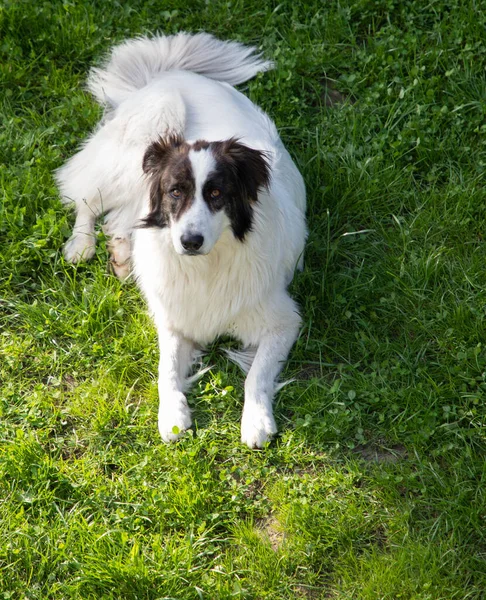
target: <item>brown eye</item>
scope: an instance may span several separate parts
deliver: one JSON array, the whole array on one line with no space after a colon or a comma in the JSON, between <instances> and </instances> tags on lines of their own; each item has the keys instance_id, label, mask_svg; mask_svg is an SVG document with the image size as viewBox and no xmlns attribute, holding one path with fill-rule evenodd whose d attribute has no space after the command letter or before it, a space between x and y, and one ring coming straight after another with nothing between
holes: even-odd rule
<instances>
[{"instance_id":1,"label":"brown eye","mask_svg":"<svg viewBox=\"0 0 486 600\"><path fill-rule=\"evenodd\" d=\"M210 195L212 199L216 199L220 197L221 195L221 194L220 190L216 189L212 190Z\"/></svg>"},{"instance_id":2,"label":"brown eye","mask_svg":"<svg viewBox=\"0 0 486 600\"><path fill-rule=\"evenodd\" d=\"M177 199L181 197L181 191L177 188L175 188L170 191L170 195L174 198Z\"/></svg>"}]
</instances>

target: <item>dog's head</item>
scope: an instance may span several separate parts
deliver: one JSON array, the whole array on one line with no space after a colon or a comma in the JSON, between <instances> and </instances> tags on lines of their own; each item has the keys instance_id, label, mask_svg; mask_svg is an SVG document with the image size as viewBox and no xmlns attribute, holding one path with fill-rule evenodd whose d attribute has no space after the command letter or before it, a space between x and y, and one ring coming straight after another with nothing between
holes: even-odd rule
<instances>
[{"instance_id":1,"label":"dog's head","mask_svg":"<svg viewBox=\"0 0 486 600\"><path fill-rule=\"evenodd\" d=\"M253 217L253 204L257 201L259 189L269 185L270 169L264 153L246 146L233 138L226 141L208 142L200 140L190 145L179 137L170 137L153 142L144 153L143 169L150 179L150 212L143 221L142 227L170 227L172 240L175 250L180 254L208 254L216 243L225 227L231 227L235 237L242 241L251 229Z\"/></svg>"}]
</instances>

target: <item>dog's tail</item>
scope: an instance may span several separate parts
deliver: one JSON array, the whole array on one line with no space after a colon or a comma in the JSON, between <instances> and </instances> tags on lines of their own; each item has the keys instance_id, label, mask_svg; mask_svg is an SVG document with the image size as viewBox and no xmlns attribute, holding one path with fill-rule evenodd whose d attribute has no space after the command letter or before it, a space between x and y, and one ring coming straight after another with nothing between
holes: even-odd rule
<instances>
[{"instance_id":1,"label":"dog's tail","mask_svg":"<svg viewBox=\"0 0 486 600\"><path fill-rule=\"evenodd\" d=\"M115 108L131 93L146 86L150 81L160 76L163 72L173 70L189 70L216 80L234 85L244 82L253 77L259 72L271 69L273 64L255 53L255 49L233 41L221 41L206 33L194 34L181 33L171 36L158 36L151 38L143 37L127 41L114 48L104 66L92 69L88 79L87 87L100 103Z\"/></svg>"}]
</instances>

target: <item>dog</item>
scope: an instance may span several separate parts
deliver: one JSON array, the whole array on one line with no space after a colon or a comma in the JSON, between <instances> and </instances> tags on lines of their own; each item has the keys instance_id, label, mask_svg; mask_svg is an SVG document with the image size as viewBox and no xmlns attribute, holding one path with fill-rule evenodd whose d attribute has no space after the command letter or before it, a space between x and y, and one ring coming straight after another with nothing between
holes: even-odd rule
<instances>
[{"instance_id":1,"label":"dog","mask_svg":"<svg viewBox=\"0 0 486 600\"><path fill-rule=\"evenodd\" d=\"M303 179L281 140L271 119L233 86L273 67L252 48L230 41L221 41L206 33L195 34L181 33L171 36L142 37L114 47L103 67L91 69L87 87L106 111L99 126L82 147L55 175L63 202L75 204L76 216L73 233L63 249L66 260L73 262L90 259L95 253L95 220L105 214L104 231L108 234L113 269L122 278L132 271L143 293L157 328L160 352L158 388L160 400L158 427L163 441L175 441L191 426L191 412L184 394L195 350L225 334L240 340L244 350L231 356L247 370L240 439L251 448L261 448L278 432L271 407L278 376L302 325L298 307L286 291L296 269L302 269L306 234L305 211L306 197Z\"/></svg>"}]
</instances>

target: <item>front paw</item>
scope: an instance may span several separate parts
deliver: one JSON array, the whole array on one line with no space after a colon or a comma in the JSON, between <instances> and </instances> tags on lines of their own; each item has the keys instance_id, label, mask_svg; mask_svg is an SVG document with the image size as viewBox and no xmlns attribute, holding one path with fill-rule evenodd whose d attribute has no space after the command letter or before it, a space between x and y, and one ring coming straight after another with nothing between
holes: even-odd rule
<instances>
[{"instance_id":1,"label":"front paw","mask_svg":"<svg viewBox=\"0 0 486 600\"><path fill-rule=\"evenodd\" d=\"M192 422L191 417L191 412L184 394L177 392L161 399L158 417L158 426L161 437L164 442L170 442L175 441L180 438L184 431L191 427Z\"/></svg>"},{"instance_id":2,"label":"front paw","mask_svg":"<svg viewBox=\"0 0 486 600\"><path fill-rule=\"evenodd\" d=\"M262 448L266 443L270 442L272 438L277 432L277 427L271 409L269 410L263 407L252 406L250 407L245 407L243 412L241 426L241 441L250 448Z\"/></svg>"},{"instance_id":3,"label":"front paw","mask_svg":"<svg viewBox=\"0 0 486 600\"><path fill-rule=\"evenodd\" d=\"M66 260L72 263L76 263L80 261L85 261L91 259L95 253L95 234L85 234L79 233L73 235L66 243L63 250L64 256Z\"/></svg>"}]
</instances>

